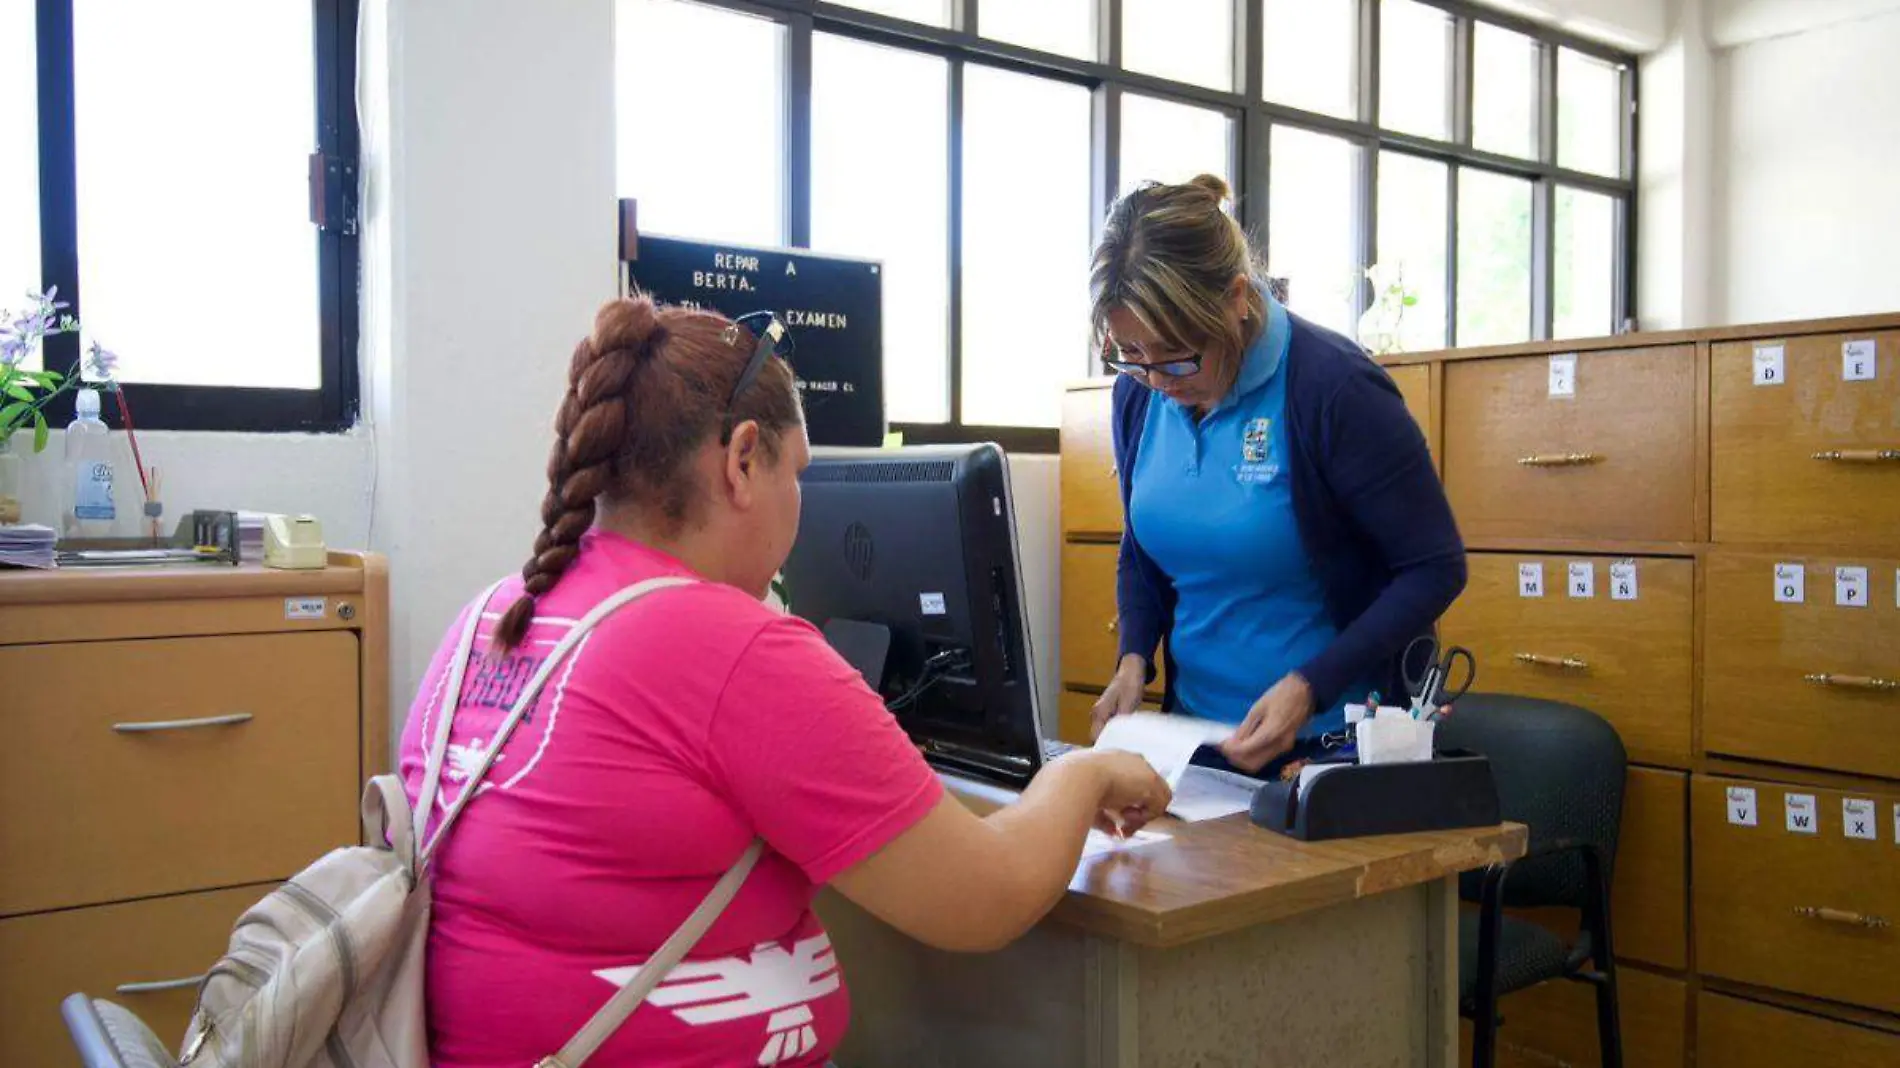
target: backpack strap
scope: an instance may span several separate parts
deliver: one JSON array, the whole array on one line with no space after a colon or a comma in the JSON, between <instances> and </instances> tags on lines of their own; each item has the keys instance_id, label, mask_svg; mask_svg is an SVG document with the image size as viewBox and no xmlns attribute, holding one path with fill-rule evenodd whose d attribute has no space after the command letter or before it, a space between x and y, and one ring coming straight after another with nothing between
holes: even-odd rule
<instances>
[{"instance_id":1,"label":"backpack strap","mask_svg":"<svg viewBox=\"0 0 1900 1068\"><path fill-rule=\"evenodd\" d=\"M417 863L418 873L428 865L448 832L474 797L514 731L535 703L547 681L566 658L597 625L625 605L659 590L693 584L694 580L681 577L663 577L644 581L620 590L601 601L573 626L543 661L520 693L486 750L481 764L473 773L433 834L422 841ZM438 777L443 756L446 752L450 714L445 711L438 733L438 743L431 755L431 765ZM459 685L463 664L459 661L452 681ZM426 807L418 817L419 822L426 821ZM472 635L465 630L464 640L472 643Z\"/></svg>"},{"instance_id":2,"label":"backpack strap","mask_svg":"<svg viewBox=\"0 0 1900 1068\"><path fill-rule=\"evenodd\" d=\"M557 1054L539 1061L535 1068L580 1068L618 1028L625 1022L692 949L729 906L763 853L765 842L756 838L734 865L721 878L691 915L638 970L632 979L586 1022Z\"/></svg>"},{"instance_id":3,"label":"backpack strap","mask_svg":"<svg viewBox=\"0 0 1900 1068\"><path fill-rule=\"evenodd\" d=\"M445 686L434 737L430 742L425 761L425 774L411 818L413 822L413 836L407 861L415 861L414 849L424 841L429 817L433 812L451 733L452 720L458 707L467 667L482 617L487 607L506 579L489 586L470 606L451 663L450 673Z\"/></svg>"}]
</instances>

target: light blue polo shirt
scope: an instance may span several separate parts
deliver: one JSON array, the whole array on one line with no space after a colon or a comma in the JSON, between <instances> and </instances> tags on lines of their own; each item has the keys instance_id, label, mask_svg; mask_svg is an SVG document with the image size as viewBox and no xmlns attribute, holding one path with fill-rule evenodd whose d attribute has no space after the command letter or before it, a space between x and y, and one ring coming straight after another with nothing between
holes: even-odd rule
<instances>
[{"instance_id":1,"label":"light blue polo shirt","mask_svg":"<svg viewBox=\"0 0 1900 1068\"><path fill-rule=\"evenodd\" d=\"M1170 643L1175 665L1174 687L1180 711L1224 722L1238 722L1273 684L1323 651L1338 635L1326 609L1323 590L1301 541L1293 510L1284 414L1286 378L1284 367L1292 328L1284 308L1266 294L1268 326L1245 353L1236 385L1198 424L1188 408L1157 393L1149 404L1132 478L1129 522L1141 546L1174 581L1178 597ZM1345 699L1361 700L1364 692L1348 692L1334 708L1320 710L1300 733L1307 737L1343 726Z\"/></svg>"}]
</instances>

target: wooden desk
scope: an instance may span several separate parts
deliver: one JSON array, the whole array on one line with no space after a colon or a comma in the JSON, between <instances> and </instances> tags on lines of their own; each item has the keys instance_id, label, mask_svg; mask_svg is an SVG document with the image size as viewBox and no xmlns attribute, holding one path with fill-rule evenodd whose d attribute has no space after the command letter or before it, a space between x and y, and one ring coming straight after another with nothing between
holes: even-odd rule
<instances>
[{"instance_id":1,"label":"wooden desk","mask_svg":"<svg viewBox=\"0 0 1900 1068\"><path fill-rule=\"evenodd\" d=\"M1520 825L1308 844L1264 831L1237 816L1194 824L1165 820L1153 826L1170 840L1084 860L1061 904L1025 938L998 954L958 955L925 948L832 893L818 904L853 992L853 1025L836 1061L845 1068L891 1065L1181 1066L1250 1065L1454 1066L1457 1062L1457 873L1522 856L1527 831ZM1009 792L946 777L954 793L979 812L1009 803Z\"/></svg>"}]
</instances>

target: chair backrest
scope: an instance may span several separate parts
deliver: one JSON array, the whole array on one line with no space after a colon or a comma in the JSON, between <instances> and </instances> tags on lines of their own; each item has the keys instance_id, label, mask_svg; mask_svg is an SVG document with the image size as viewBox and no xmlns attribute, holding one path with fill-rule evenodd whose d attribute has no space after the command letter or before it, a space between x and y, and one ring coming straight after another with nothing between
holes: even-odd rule
<instances>
[{"instance_id":1,"label":"chair backrest","mask_svg":"<svg viewBox=\"0 0 1900 1068\"><path fill-rule=\"evenodd\" d=\"M1490 757L1504 820L1527 824L1531 854L1552 844L1573 840L1593 846L1602 860L1606 881L1613 869L1620 824L1627 761L1625 749L1614 728L1594 712L1572 705L1526 697L1471 693L1458 700L1450 717L1437 725L1437 747L1465 749ZM1584 907L1586 883L1583 859L1572 852L1548 857L1530 856L1513 866L1504 887L1504 904L1515 907ZM1471 872L1461 878L1461 897L1477 901L1483 873Z\"/></svg>"},{"instance_id":2,"label":"chair backrest","mask_svg":"<svg viewBox=\"0 0 1900 1068\"><path fill-rule=\"evenodd\" d=\"M177 1068L177 1062L161 1041L132 1013L112 1003L92 999L84 994L72 994L61 1005L62 1015L83 1068Z\"/></svg>"}]
</instances>

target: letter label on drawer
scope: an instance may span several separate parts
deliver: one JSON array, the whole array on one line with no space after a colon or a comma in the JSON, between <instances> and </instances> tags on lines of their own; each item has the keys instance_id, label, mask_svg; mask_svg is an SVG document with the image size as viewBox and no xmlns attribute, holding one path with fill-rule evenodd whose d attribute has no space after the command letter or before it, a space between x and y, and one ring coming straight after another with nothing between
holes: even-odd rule
<instances>
[{"instance_id":1,"label":"letter label on drawer","mask_svg":"<svg viewBox=\"0 0 1900 1068\"><path fill-rule=\"evenodd\" d=\"M1594 564L1589 562L1570 562L1567 567L1568 580L1567 587L1569 596L1573 598L1595 598L1595 571Z\"/></svg>"},{"instance_id":2,"label":"letter label on drawer","mask_svg":"<svg viewBox=\"0 0 1900 1068\"><path fill-rule=\"evenodd\" d=\"M1756 346L1753 356L1754 377L1753 381L1756 386L1778 386L1785 382L1785 349L1782 344L1778 344Z\"/></svg>"},{"instance_id":3,"label":"letter label on drawer","mask_svg":"<svg viewBox=\"0 0 1900 1068\"><path fill-rule=\"evenodd\" d=\"M1844 342L1842 347L1843 359L1843 381L1870 381L1876 378L1877 344L1871 339Z\"/></svg>"},{"instance_id":4,"label":"letter label on drawer","mask_svg":"<svg viewBox=\"0 0 1900 1068\"><path fill-rule=\"evenodd\" d=\"M1803 603L1805 599L1805 571L1803 565L1796 563L1782 563L1776 565L1774 576L1775 600L1781 603Z\"/></svg>"},{"instance_id":5,"label":"letter label on drawer","mask_svg":"<svg viewBox=\"0 0 1900 1068\"><path fill-rule=\"evenodd\" d=\"M1577 355L1572 353L1552 355L1549 359L1548 391L1550 398L1575 398L1576 391Z\"/></svg>"},{"instance_id":6,"label":"letter label on drawer","mask_svg":"<svg viewBox=\"0 0 1900 1068\"><path fill-rule=\"evenodd\" d=\"M1728 822L1733 825L1749 827L1758 826L1757 792L1754 788L1730 786L1726 789Z\"/></svg>"},{"instance_id":7,"label":"letter label on drawer","mask_svg":"<svg viewBox=\"0 0 1900 1068\"><path fill-rule=\"evenodd\" d=\"M1836 606L1860 608L1867 607L1868 568L1863 567L1837 567L1835 571L1836 587Z\"/></svg>"},{"instance_id":8,"label":"letter label on drawer","mask_svg":"<svg viewBox=\"0 0 1900 1068\"><path fill-rule=\"evenodd\" d=\"M1625 560L1613 563L1610 568L1611 587L1611 596L1614 601L1634 601L1638 599L1639 593L1637 566L1634 560Z\"/></svg>"},{"instance_id":9,"label":"letter label on drawer","mask_svg":"<svg viewBox=\"0 0 1900 1068\"><path fill-rule=\"evenodd\" d=\"M1798 794L1786 794L1784 803L1787 832L1808 835L1818 834L1816 799L1814 795Z\"/></svg>"},{"instance_id":10,"label":"letter label on drawer","mask_svg":"<svg viewBox=\"0 0 1900 1068\"><path fill-rule=\"evenodd\" d=\"M1872 841L1878 841L1876 803L1872 799L1844 798L1843 803L1843 831L1846 838Z\"/></svg>"},{"instance_id":11,"label":"letter label on drawer","mask_svg":"<svg viewBox=\"0 0 1900 1068\"><path fill-rule=\"evenodd\" d=\"M1518 564L1518 585L1520 596L1526 598L1542 598L1544 594L1544 565L1540 562Z\"/></svg>"}]
</instances>

